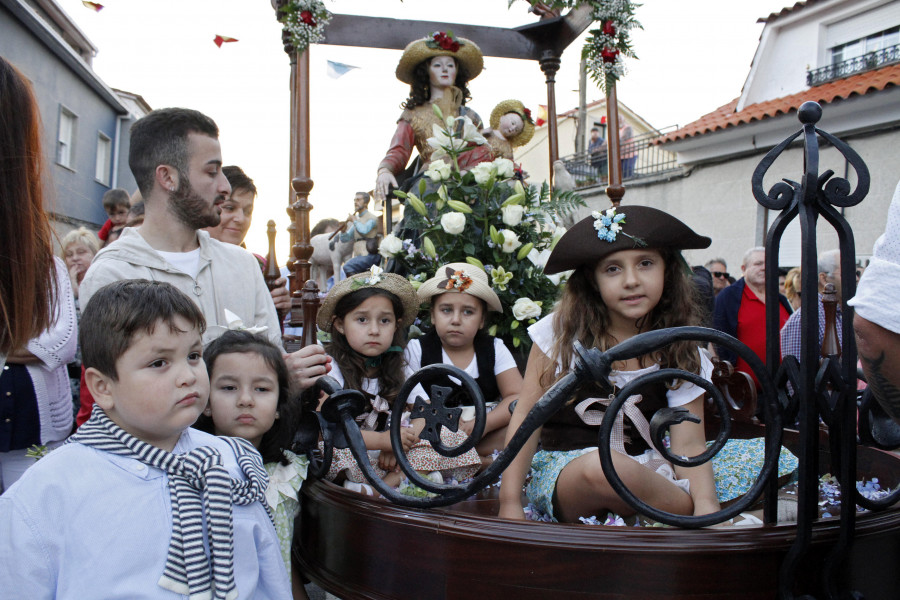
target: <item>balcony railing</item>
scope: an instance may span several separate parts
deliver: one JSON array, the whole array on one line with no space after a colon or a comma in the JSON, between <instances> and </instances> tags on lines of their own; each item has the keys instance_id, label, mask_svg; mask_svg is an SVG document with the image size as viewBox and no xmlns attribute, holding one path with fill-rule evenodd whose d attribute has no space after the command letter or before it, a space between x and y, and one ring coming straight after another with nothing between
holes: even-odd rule
<instances>
[{"instance_id":1,"label":"balcony railing","mask_svg":"<svg viewBox=\"0 0 900 600\"><path fill-rule=\"evenodd\" d=\"M900 44L899 44L837 63L816 69L807 71L807 85L811 87L816 86L852 75L872 70L891 64L900 62Z\"/></svg>"},{"instance_id":2,"label":"balcony railing","mask_svg":"<svg viewBox=\"0 0 900 600\"><path fill-rule=\"evenodd\" d=\"M669 132L676 130L678 126L672 126L661 130L655 130L632 138L629 142L622 145L620 149L622 164L622 180L628 181L676 170L678 166L675 154L664 150L657 145L650 144L652 141ZM561 158L570 174L575 178L576 189L595 185L608 184L608 157L605 147L602 151L593 153L581 152Z\"/></svg>"}]
</instances>

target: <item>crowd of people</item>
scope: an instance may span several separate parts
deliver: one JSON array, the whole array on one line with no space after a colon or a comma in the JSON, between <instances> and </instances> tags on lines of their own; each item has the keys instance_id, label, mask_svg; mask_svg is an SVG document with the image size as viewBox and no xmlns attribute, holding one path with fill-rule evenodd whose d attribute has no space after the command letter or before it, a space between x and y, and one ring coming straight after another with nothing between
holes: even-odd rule
<instances>
[{"instance_id":1,"label":"crowd of people","mask_svg":"<svg viewBox=\"0 0 900 600\"><path fill-rule=\"evenodd\" d=\"M256 186L240 168L224 166L216 122L199 112L180 108L157 109L133 124L129 159L141 199L116 191L103 201L110 220L101 237L79 228L63 238L60 257L53 257L52 231L43 206L38 109L29 84L13 66L0 57L0 251L7 259L0 267L0 493L0 598L88 597L99 589L120 596L226 598L304 598L303 577L290 558L294 523L308 462L293 450L301 396L320 401L314 383L326 374L367 396L366 410L357 417L372 467L388 486L405 486L388 432L391 408L405 380L427 364L452 364L471 375L490 407L483 433L473 449L453 458L437 453L421 435L425 420L412 409L403 417L401 443L413 469L435 482L472 477L503 448L544 393L573 369L575 343L606 351L645 331L711 322L765 357L765 304L779 302L785 355L793 351L796 313L786 297L766 298L765 249L750 248L741 264L742 277L729 285L727 267L721 258L707 263L709 306L685 272L681 250L709 248L711 241L663 210L627 205L591 214L562 235L543 268L546 274L570 272L557 305L527 329L533 342L523 377L508 347L488 333L491 312L503 310L486 271L468 262L442 265L417 290L407 279L372 266L335 284L324 298L315 323L329 341L285 354L277 309L290 307L284 279L267 288L259 259L241 247L252 217ZM615 362L607 384L587 384L532 436L501 479L499 517L524 519L523 487L532 506L552 521L577 522L581 516L633 512L605 478L596 449L602 414L614 394L636 378L663 368L680 368L711 379L710 349L683 340L657 352ZM650 439L649 420L662 407L684 407L697 419L671 426L668 440L677 455L694 456L704 453L704 389L690 382L655 382L629 398L613 431L613 462L625 485L645 502L661 510L690 516L717 512L722 501L712 464L687 468L668 462ZM390 152L378 170L376 193L388 193L426 128L430 133L436 104L448 114L465 115L466 82L482 69L478 46L460 38L455 45L410 44L397 73L413 87ZM884 297L897 277L897 243L889 230L900 206L895 196L887 236L879 242L854 302L862 363L889 415L900 417L893 362L900 328ZM375 494L349 450L336 448L328 479L360 494ZM503 139L515 145L529 120L513 102L492 116ZM457 446L474 433L472 398L462 398L458 430L440 429L443 443ZM840 263L833 252L819 257L820 282L841 284ZM407 340L409 326L426 314L434 328L419 339ZM355 229L363 238L368 232L367 197L359 199Z\"/></svg>"}]
</instances>

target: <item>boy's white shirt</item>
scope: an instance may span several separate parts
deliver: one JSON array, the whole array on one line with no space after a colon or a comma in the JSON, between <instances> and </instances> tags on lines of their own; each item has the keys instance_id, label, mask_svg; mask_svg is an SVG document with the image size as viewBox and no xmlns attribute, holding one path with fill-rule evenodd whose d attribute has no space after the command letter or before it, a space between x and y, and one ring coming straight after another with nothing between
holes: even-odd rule
<instances>
[{"instance_id":1,"label":"boy's white shirt","mask_svg":"<svg viewBox=\"0 0 900 600\"><path fill-rule=\"evenodd\" d=\"M58 598L110 597L111 590L122 590L122 597L172 599L174 594L156 585L165 564L171 533L171 506L166 473L134 459L110 454L72 442L56 450L40 460L0 498L0 539L16 541L0 545L0 600ZM234 575L240 598L291 599L290 581L284 566L276 533L263 505L259 501L248 506L234 506ZM215 437L189 428L182 435L173 452L182 453L200 446L212 446L220 450L225 466L234 478L244 478L229 446Z\"/></svg>"}]
</instances>

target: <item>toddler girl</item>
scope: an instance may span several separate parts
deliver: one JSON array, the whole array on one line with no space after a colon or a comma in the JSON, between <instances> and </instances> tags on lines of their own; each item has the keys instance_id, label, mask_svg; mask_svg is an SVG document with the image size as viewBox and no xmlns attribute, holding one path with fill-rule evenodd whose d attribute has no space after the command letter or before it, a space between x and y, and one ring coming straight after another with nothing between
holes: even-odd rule
<instances>
[{"instance_id":1,"label":"toddler girl","mask_svg":"<svg viewBox=\"0 0 900 600\"><path fill-rule=\"evenodd\" d=\"M393 401L405 380L403 352L406 340L405 331L415 318L419 303L413 286L402 276L384 273L376 266L368 272L358 274L341 281L329 291L318 314L317 324L320 329L331 334L331 341L326 346L326 351L333 359L331 375L346 389L362 390L369 400L368 410L357 418L373 466L388 485L397 486L402 478L391 448L389 418ZM474 448L460 457L446 458L438 455L427 442L420 442L417 434L424 426L423 420L414 420L414 426L402 430L403 444L413 468L428 473L450 468L481 464ZM345 480L345 487L368 494L372 491L349 449L335 449L328 479L335 481Z\"/></svg>"},{"instance_id":2,"label":"toddler girl","mask_svg":"<svg viewBox=\"0 0 900 600\"><path fill-rule=\"evenodd\" d=\"M289 376L281 351L264 337L245 331L227 331L206 348L204 355L210 381L210 397L208 405L196 423L196 427L214 434L248 439L260 453L269 476L269 484L265 494L267 502L274 516L282 557L291 576L294 599L306 598L300 575L291 569L291 547L294 529L294 520L299 510L298 491L307 474L308 458L290 452L296 424L297 407L289 398Z\"/></svg>"},{"instance_id":3,"label":"toddler girl","mask_svg":"<svg viewBox=\"0 0 900 600\"><path fill-rule=\"evenodd\" d=\"M661 328L699 324L700 312L678 250L709 247L710 238L700 236L674 217L651 207L631 206L594 213L577 224L560 239L543 270L548 275L574 269L554 313L528 328L534 343L529 358L523 390L509 425L508 440L540 397L574 365L574 341L604 351L640 333ZM535 432L502 477L500 516L523 519L521 490L530 465L534 473L527 490L529 500L556 520L570 522L611 511L624 516L634 512L614 491L603 473L596 445L606 399L636 377L666 367L683 369L709 378L713 367L694 341L677 342L651 354L615 363L610 378L613 389L598 383L585 384L568 403ZM645 385L618 414L612 445L613 464L624 484L644 502L668 513L701 515L719 510L711 464L691 468L673 467L649 443L648 421L659 408L683 406L702 422L684 422L670 427L671 451L676 455L695 457L706 451L703 421L704 390L690 383L680 381ZM543 448L535 454L538 440Z\"/></svg>"},{"instance_id":4,"label":"toddler girl","mask_svg":"<svg viewBox=\"0 0 900 600\"><path fill-rule=\"evenodd\" d=\"M406 353L408 374L412 374L424 366L437 363L453 364L472 376L478 384L489 410L483 436L476 448L481 456L488 456L505 446L506 427L510 419L510 405L518 396L522 387L522 377L510 352L501 340L487 334L484 329L488 310L502 312L502 306L498 297L488 284L487 274L481 268L465 263L451 263L438 268L434 277L422 284L417 292L420 303L430 303L433 329L423 337L409 341ZM470 399L462 398L463 410L460 427L469 436L472 432L474 421L474 408Z\"/></svg>"}]
</instances>

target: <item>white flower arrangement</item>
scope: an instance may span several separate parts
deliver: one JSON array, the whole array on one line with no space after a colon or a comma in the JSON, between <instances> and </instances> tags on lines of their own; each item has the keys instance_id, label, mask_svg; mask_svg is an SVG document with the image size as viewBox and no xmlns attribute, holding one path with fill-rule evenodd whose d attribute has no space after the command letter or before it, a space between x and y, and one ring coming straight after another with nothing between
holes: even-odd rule
<instances>
[{"instance_id":1,"label":"white flower arrangement","mask_svg":"<svg viewBox=\"0 0 900 600\"><path fill-rule=\"evenodd\" d=\"M378 250L381 254L396 261L407 274L407 278L415 288L433 275L440 264L467 263L486 271L504 309L493 316L489 332L502 338L515 349L525 350L532 344L525 327L542 314L541 306L553 306L559 292L559 277L546 275L528 257L546 261L555 231L563 216L584 205L581 197L569 192L553 192L545 182L542 186L525 186L517 177L515 164L503 158L478 163L465 172L460 169L460 157L483 141L468 118L444 117L437 105L431 107L440 121L432 128L434 135L427 141L434 150L424 178L418 180L418 187L407 191L395 191L396 196L407 201L404 213L408 230L415 232L410 239L401 241L393 236L386 237ZM513 315L512 306L519 299L527 299L531 304L519 303L518 313L525 322ZM463 271L459 276L461 281L468 275Z\"/></svg>"}]
</instances>

